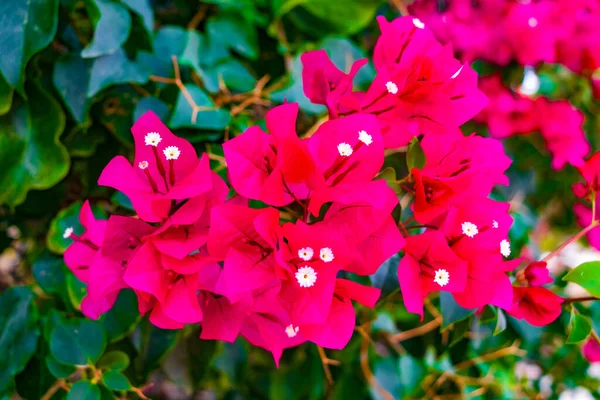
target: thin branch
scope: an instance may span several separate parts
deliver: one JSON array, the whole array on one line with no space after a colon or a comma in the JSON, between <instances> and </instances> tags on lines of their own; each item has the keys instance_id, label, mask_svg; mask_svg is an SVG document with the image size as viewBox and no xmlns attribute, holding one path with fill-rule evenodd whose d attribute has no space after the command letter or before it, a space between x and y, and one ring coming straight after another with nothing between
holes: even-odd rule
<instances>
[{"instance_id":1,"label":"thin branch","mask_svg":"<svg viewBox=\"0 0 600 400\"><path fill-rule=\"evenodd\" d=\"M324 371L327 380L329 385L331 385L334 383L332 375L330 370L329 365L336 365L336 366L340 365L340 362L336 360L330 359L327 357L325 352L323 348L319 346L317 346L318 351L320 356Z\"/></svg>"},{"instance_id":2,"label":"thin branch","mask_svg":"<svg viewBox=\"0 0 600 400\"><path fill-rule=\"evenodd\" d=\"M425 324L420 326L394 335L390 338L393 342L398 343L416 337L424 335L434 330L440 326L442 321L437 318Z\"/></svg>"},{"instance_id":3,"label":"thin branch","mask_svg":"<svg viewBox=\"0 0 600 400\"><path fill-rule=\"evenodd\" d=\"M565 298L563 303L564 305L572 303L589 301L593 301L600 300L600 298L599 298L592 296L585 296L587 297L571 298Z\"/></svg>"},{"instance_id":4,"label":"thin branch","mask_svg":"<svg viewBox=\"0 0 600 400\"><path fill-rule=\"evenodd\" d=\"M60 389L62 389L68 392L69 388L66 384L64 379L57 379L51 387L42 395L41 400L48 400L52 398L56 392Z\"/></svg>"},{"instance_id":5,"label":"thin branch","mask_svg":"<svg viewBox=\"0 0 600 400\"><path fill-rule=\"evenodd\" d=\"M369 343L365 338L361 341L360 352L360 363L363 374L370 385L386 400L394 400L394 397L384 388L380 384L372 372L369 365Z\"/></svg>"}]
</instances>

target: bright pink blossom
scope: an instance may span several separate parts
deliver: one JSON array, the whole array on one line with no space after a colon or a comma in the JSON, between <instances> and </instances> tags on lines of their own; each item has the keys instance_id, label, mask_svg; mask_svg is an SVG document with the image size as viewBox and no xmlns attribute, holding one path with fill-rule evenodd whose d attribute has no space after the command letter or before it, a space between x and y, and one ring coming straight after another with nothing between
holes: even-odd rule
<instances>
[{"instance_id":1,"label":"bright pink blossom","mask_svg":"<svg viewBox=\"0 0 600 400\"><path fill-rule=\"evenodd\" d=\"M132 128L136 151L133 166L122 156L114 157L104 169L98 181L99 185L111 187L124 193L131 201L138 215L147 222L160 222L167 219L173 202L194 197L209 191L212 187L212 180L208 157L204 156L199 160L193 146L184 139L174 136L155 114L149 111L138 120Z\"/></svg>"},{"instance_id":2,"label":"bright pink blossom","mask_svg":"<svg viewBox=\"0 0 600 400\"><path fill-rule=\"evenodd\" d=\"M592 222L593 213L591 208L585 205L581 204L575 204L573 210L576 217L578 225L584 228L588 227ZM586 236L590 245L596 249L600 250L600 227L596 226L587 232ZM600 215L600 206L597 201L596 206L596 220Z\"/></svg>"},{"instance_id":3,"label":"bright pink blossom","mask_svg":"<svg viewBox=\"0 0 600 400\"><path fill-rule=\"evenodd\" d=\"M312 103L326 105L331 118L337 118L340 98L351 93L353 80L359 69L367 63L368 59L362 59L354 62L348 74L341 71L334 65L324 50L318 50L314 51L306 52L301 55L302 66L302 76L304 92Z\"/></svg>"},{"instance_id":4,"label":"bright pink blossom","mask_svg":"<svg viewBox=\"0 0 600 400\"><path fill-rule=\"evenodd\" d=\"M531 324L535 326L543 326L549 324L558 318L562 311L562 307L563 299L546 288L538 287L514 287L513 305L511 309L507 310L509 314L518 319L524 319Z\"/></svg>"},{"instance_id":5,"label":"bright pink blossom","mask_svg":"<svg viewBox=\"0 0 600 400\"><path fill-rule=\"evenodd\" d=\"M584 165L584 159L590 151L590 146L586 139L585 134L582 128L583 124L583 113L566 101L549 101L544 98L537 98L536 103L537 112L540 123L540 131L548 150L551 154L553 158L552 163L552 167L557 170L561 169L568 163L579 168Z\"/></svg>"},{"instance_id":6,"label":"bright pink blossom","mask_svg":"<svg viewBox=\"0 0 600 400\"><path fill-rule=\"evenodd\" d=\"M547 263L544 261L531 262L525 269L524 272L524 276L528 283L532 286L541 286L552 282L555 280L549 275L549 271L547 267Z\"/></svg>"},{"instance_id":7,"label":"bright pink blossom","mask_svg":"<svg viewBox=\"0 0 600 400\"><path fill-rule=\"evenodd\" d=\"M467 264L455 255L450 248L443 234L435 229L419 235L406 237L405 253L400 262L398 268L398 276L405 306L408 311L419 314L423 318L423 300L432 291L462 292L465 288L467 275Z\"/></svg>"},{"instance_id":8,"label":"bright pink blossom","mask_svg":"<svg viewBox=\"0 0 600 400\"><path fill-rule=\"evenodd\" d=\"M275 107L266 114L266 122L270 135L264 132L259 127L255 126L248 129L241 135L226 142L223 146L224 153L228 164L229 179L233 187L239 194L248 198L262 201L267 204L275 206L283 206L293 202L295 197L303 200L307 195L310 188L315 187L318 183L315 164L304 141L298 138L296 134L296 119L298 111L297 102Z\"/></svg>"},{"instance_id":9,"label":"bright pink blossom","mask_svg":"<svg viewBox=\"0 0 600 400\"><path fill-rule=\"evenodd\" d=\"M89 203L87 200L82 206L80 211L79 218L80 223L85 229L84 233L80 236L70 233L68 237L75 241L67 248L64 254L64 259L67 266L75 275L79 279L84 282L88 282L89 268L102 244L107 223L107 220L97 220L92 211Z\"/></svg>"},{"instance_id":10,"label":"bright pink blossom","mask_svg":"<svg viewBox=\"0 0 600 400\"><path fill-rule=\"evenodd\" d=\"M596 362L600 362L600 344L591 336L584 344L581 350L584 357L588 362L592 363Z\"/></svg>"},{"instance_id":11,"label":"bright pink blossom","mask_svg":"<svg viewBox=\"0 0 600 400\"><path fill-rule=\"evenodd\" d=\"M539 123L536 110L535 103L532 99L521 95L503 85L501 79L500 75L493 75L480 79L479 87L489 100L487 107L474 119L477 121L487 123L488 128L491 135L498 138L503 138L518 134L528 134L539 130Z\"/></svg>"},{"instance_id":12,"label":"bright pink blossom","mask_svg":"<svg viewBox=\"0 0 600 400\"><path fill-rule=\"evenodd\" d=\"M377 75L368 91L360 100L360 108L363 112L375 114L380 122L386 148L395 148L408 144L411 138L422 133L446 133L449 128L455 128L463 124L483 109L487 101L485 97L477 88L477 75L468 65L464 65L454 58L451 47L442 46L427 29L421 29L420 22L410 17L397 18L390 23L381 17L377 19L382 33L374 49L374 61Z\"/></svg>"}]
</instances>

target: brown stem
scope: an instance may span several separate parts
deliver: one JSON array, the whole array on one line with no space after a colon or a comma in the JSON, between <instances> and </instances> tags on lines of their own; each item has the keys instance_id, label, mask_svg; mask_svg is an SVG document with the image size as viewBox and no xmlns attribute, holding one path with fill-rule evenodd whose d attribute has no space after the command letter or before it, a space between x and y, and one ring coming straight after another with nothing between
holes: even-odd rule
<instances>
[{"instance_id":1,"label":"brown stem","mask_svg":"<svg viewBox=\"0 0 600 400\"><path fill-rule=\"evenodd\" d=\"M424 335L436 329L441 325L442 321L439 317L425 324L420 326L394 335L389 338L394 342L397 343L416 337Z\"/></svg>"},{"instance_id":2,"label":"brown stem","mask_svg":"<svg viewBox=\"0 0 600 400\"><path fill-rule=\"evenodd\" d=\"M43 400L50 400L59 389L63 389L67 391L68 393L69 389L68 387L67 387L64 379L57 379L51 387L44 394L40 399Z\"/></svg>"},{"instance_id":3,"label":"brown stem","mask_svg":"<svg viewBox=\"0 0 600 400\"><path fill-rule=\"evenodd\" d=\"M567 304L579 302L592 301L600 300L600 298L597 298L593 296L585 296L587 297L571 298L565 298L563 304Z\"/></svg>"},{"instance_id":4,"label":"brown stem","mask_svg":"<svg viewBox=\"0 0 600 400\"><path fill-rule=\"evenodd\" d=\"M323 348L319 346L317 346L318 351L320 356L324 371L327 380L329 385L331 385L334 383L332 375L330 370L329 365L336 365L336 366L340 365L339 361L330 359L327 357L325 352Z\"/></svg>"}]
</instances>

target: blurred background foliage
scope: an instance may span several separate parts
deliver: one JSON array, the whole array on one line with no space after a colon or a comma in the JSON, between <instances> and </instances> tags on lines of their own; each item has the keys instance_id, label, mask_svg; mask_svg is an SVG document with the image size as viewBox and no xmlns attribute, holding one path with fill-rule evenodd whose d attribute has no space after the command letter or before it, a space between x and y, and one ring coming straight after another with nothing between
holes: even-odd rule
<instances>
[{"instance_id":1,"label":"blurred background foliage","mask_svg":"<svg viewBox=\"0 0 600 400\"><path fill-rule=\"evenodd\" d=\"M390 258L370 280L383 291L383 302L374 310L359 309L358 332L345 350L326 354L338 364L329 366L334 384L328 384L317 347L306 345L285 352L278 370L269 354L241 340L231 343L199 341L197 325L176 332L160 330L139 317L135 296L123 291L113 309L96 321L84 319L79 310L86 288L65 266L61 256L69 242L61 236L68 225L81 232L77 217L83 199L90 198L97 218L112 213L132 213L127 197L96 185L101 170L115 154L132 155L131 124L147 110L153 110L175 133L191 141L199 152L209 152L214 169L226 178L220 143L254 124L263 124L266 109L286 100L300 102L299 132L312 132L326 117L325 108L309 103L302 90L300 54L307 50L325 48L337 66L346 71L354 60L370 55L378 33L375 15L399 16L395 3L378 0L13 0L0 2L0 328L0 399L112 399L116 398L219 399L421 398L443 393L449 398L530 398L580 385L597 391L600 381L588 375L577 343L564 345L570 318L568 312L547 328L536 328L491 309L477 316L458 307L449 295L431 299L423 322L404 309L397 287L397 257ZM511 240L515 254L524 248L535 255L552 248L575 229L570 185L579 178L571 166L559 173L549 168L549 157L537 137L513 137L504 144L514 163L510 172L512 184L494 195L512 202L515 220ZM544 66L540 73L544 94L568 99L587 114L586 130L595 149L600 146L589 83L558 66ZM385 162L399 178L406 171L404 154L392 154ZM363 89L374 77L374 68L368 64L359 73L354 84ZM523 70L514 65L502 72L507 83L521 81ZM593 317L595 328L600 328L600 306L578 310ZM485 127L469 124L464 130L485 134ZM478 72L489 73L492 67L477 63Z\"/></svg>"}]
</instances>

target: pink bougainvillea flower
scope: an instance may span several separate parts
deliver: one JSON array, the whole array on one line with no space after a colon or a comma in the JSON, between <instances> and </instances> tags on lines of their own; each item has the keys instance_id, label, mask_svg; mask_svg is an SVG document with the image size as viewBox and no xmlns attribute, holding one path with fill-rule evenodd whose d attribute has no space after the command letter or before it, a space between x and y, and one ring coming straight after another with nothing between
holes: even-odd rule
<instances>
[{"instance_id":1,"label":"pink bougainvillea flower","mask_svg":"<svg viewBox=\"0 0 600 400\"><path fill-rule=\"evenodd\" d=\"M537 98L536 103L538 117L540 121L540 131L545 141L547 149L551 154L553 158L552 163L552 167L557 170L561 169L568 163L576 167L582 167L584 164L584 159L590 151L590 146L586 139L585 134L582 128L584 118L583 113L566 101L550 101L544 98Z\"/></svg>"},{"instance_id":2,"label":"pink bougainvillea flower","mask_svg":"<svg viewBox=\"0 0 600 400\"><path fill-rule=\"evenodd\" d=\"M88 269L87 284L87 293L82 302L82 312L89 318L96 319L102 314L112 308L121 289L128 287L124 281L123 276L129 260L145 238L153 232L155 228L138 219L114 215L107 221L102 245Z\"/></svg>"},{"instance_id":3,"label":"pink bougainvillea flower","mask_svg":"<svg viewBox=\"0 0 600 400\"><path fill-rule=\"evenodd\" d=\"M281 233L280 248L277 255L278 264L283 268L285 273L283 277L282 286L279 296L279 301L288 313L292 322L297 325L310 324L319 324L326 321L333 298L337 274L349 261L349 253L342 237L332 234L325 224L319 223L308 225L298 220L295 224L287 223L282 226Z\"/></svg>"},{"instance_id":4,"label":"pink bougainvillea flower","mask_svg":"<svg viewBox=\"0 0 600 400\"><path fill-rule=\"evenodd\" d=\"M390 22L379 16L378 21L382 32L374 50L374 62L377 74L370 88L360 100L360 108L363 112L376 114L381 125L386 148L396 148L408 144L413 137L423 133L446 133L449 128L456 128L470 119L484 107L487 101L485 97L477 88L477 74L467 65L463 65L455 59L451 48L440 44L427 29L423 29L421 22L411 17L398 18Z\"/></svg>"},{"instance_id":5,"label":"pink bougainvillea flower","mask_svg":"<svg viewBox=\"0 0 600 400\"><path fill-rule=\"evenodd\" d=\"M150 222L159 222L168 219L172 201L187 199L200 195L211 189L212 183L209 161L206 155L199 160L195 150L189 142L172 134L154 113L148 111L132 127L135 146L135 156L133 166L122 156L114 157L104 169L98 181L99 185L111 187L124 193L131 201L138 215L144 220Z\"/></svg>"},{"instance_id":6,"label":"pink bougainvillea flower","mask_svg":"<svg viewBox=\"0 0 600 400\"><path fill-rule=\"evenodd\" d=\"M487 197L496 184L508 184L508 178L503 174L512 162L504 153L502 145L498 140L471 136L452 135L452 139L440 142L433 137L425 137L421 143L426 157L426 163L422 170L412 169L415 185L415 200L413 208L417 222L428 223L435 221L447 211L451 202L461 197Z\"/></svg>"},{"instance_id":7,"label":"pink bougainvillea flower","mask_svg":"<svg viewBox=\"0 0 600 400\"><path fill-rule=\"evenodd\" d=\"M347 74L339 70L329 58L325 50L318 50L314 51L306 52L301 55L302 66L302 77L304 93L309 98L312 103L326 105L331 118L338 118L338 104L342 96L349 94L352 90L353 80L359 69L367 63L367 59L358 60L352 64L349 74Z\"/></svg>"},{"instance_id":8,"label":"pink bougainvillea flower","mask_svg":"<svg viewBox=\"0 0 600 400\"><path fill-rule=\"evenodd\" d=\"M538 261L530 263L525 269L524 272L524 276L529 285L534 286L541 286L552 282L555 280L549 275L549 271L547 267L547 263L544 261Z\"/></svg>"},{"instance_id":9,"label":"pink bougainvillea flower","mask_svg":"<svg viewBox=\"0 0 600 400\"><path fill-rule=\"evenodd\" d=\"M514 287L513 305L511 309L507 310L509 314L518 319L524 319L531 324L535 326L544 326L556 320L562 311L562 307L563 299L546 288L538 287Z\"/></svg>"},{"instance_id":10,"label":"pink bougainvillea flower","mask_svg":"<svg viewBox=\"0 0 600 400\"><path fill-rule=\"evenodd\" d=\"M573 186L574 193L577 197L582 198L589 196L590 192L596 192L600 191L600 152L595 152L579 169L579 171L585 180L587 184L578 183Z\"/></svg>"},{"instance_id":11,"label":"pink bougainvillea flower","mask_svg":"<svg viewBox=\"0 0 600 400\"><path fill-rule=\"evenodd\" d=\"M304 199L310 188L315 186L318 182L314 162L304 142L296 136L296 119L298 111L297 102L275 107L266 114L266 122L270 135L255 126L248 129L241 135L225 143L223 148L228 167L230 181L235 190L241 195L251 199L259 200L274 206L283 206L293 202L295 198Z\"/></svg>"},{"instance_id":12,"label":"pink bougainvillea flower","mask_svg":"<svg viewBox=\"0 0 600 400\"><path fill-rule=\"evenodd\" d=\"M554 17L555 6L550 2L540 2L538 3L515 3L511 8L505 18L505 28L507 32L507 38L514 52L514 56L519 64L524 65L534 65L540 62L547 62L551 63L555 61L556 55L555 49L557 41L562 32L560 25L555 24Z\"/></svg>"},{"instance_id":13,"label":"pink bougainvillea flower","mask_svg":"<svg viewBox=\"0 0 600 400\"><path fill-rule=\"evenodd\" d=\"M275 255L275 249L279 228L279 212L273 208L261 209L251 209L244 206L232 204L226 204L213 209L211 215L211 227L208 244L209 253L220 260L224 260L223 268L215 289L216 292L225 296L232 302L236 302L242 294L262 287L277 278L277 269Z\"/></svg>"},{"instance_id":14,"label":"pink bougainvillea flower","mask_svg":"<svg viewBox=\"0 0 600 400\"><path fill-rule=\"evenodd\" d=\"M452 293L454 298L458 304L465 308L478 308L488 304L494 305L506 309L510 309L512 305L513 295L513 290L510 279L505 273L515 268L521 260L503 262L499 245L496 252L479 252L478 247L467 245L456 246L451 249L463 260L467 263L467 275L466 284L464 290L457 293Z\"/></svg>"},{"instance_id":15,"label":"pink bougainvillea flower","mask_svg":"<svg viewBox=\"0 0 600 400\"><path fill-rule=\"evenodd\" d=\"M507 239L509 230L513 221L508 212L510 205L505 202L499 202L485 197L470 197L458 200L450 207L441 229L449 242L455 249L463 246L475 248L479 251L493 252L499 254L501 240Z\"/></svg>"},{"instance_id":16,"label":"pink bougainvillea flower","mask_svg":"<svg viewBox=\"0 0 600 400\"><path fill-rule=\"evenodd\" d=\"M479 87L489 100L487 107L480 113L476 116L475 120L479 122L486 122L491 135L498 138L503 138L518 134L528 134L539 130L539 123L534 100L519 94L504 86L502 83L500 75L497 74L480 79Z\"/></svg>"},{"instance_id":17,"label":"pink bougainvillea flower","mask_svg":"<svg viewBox=\"0 0 600 400\"><path fill-rule=\"evenodd\" d=\"M204 268L211 265L201 256L191 255L185 260L178 260L161 253L154 244L152 240L147 240L136 252L129 262L123 277L128 286L136 290L154 296L160 305L161 311L165 316L178 323L192 323L202 321L202 314L197 297L197 291L201 289L198 274L202 275Z\"/></svg>"},{"instance_id":18,"label":"pink bougainvillea flower","mask_svg":"<svg viewBox=\"0 0 600 400\"><path fill-rule=\"evenodd\" d=\"M345 184L320 192L325 192L324 197L333 202L324 217L323 222L331 232L343 237L350 260L344 267L345 271L351 272L361 275L372 275L382 263L404 247L405 241L391 215L392 210L398 205L398 200L396 195L383 179L361 183ZM323 198L317 198L317 191L311 199L310 207L323 202ZM320 205L315 210L320 210Z\"/></svg>"},{"instance_id":19,"label":"pink bougainvillea flower","mask_svg":"<svg viewBox=\"0 0 600 400\"><path fill-rule=\"evenodd\" d=\"M581 349L582 354L587 361L591 363L600 362L600 346L594 338L590 337L584 344Z\"/></svg>"},{"instance_id":20,"label":"pink bougainvillea flower","mask_svg":"<svg viewBox=\"0 0 600 400\"><path fill-rule=\"evenodd\" d=\"M245 318L252 309L253 302L252 293L247 293L238 301L232 304L226 297L206 291L202 291L199 296L201 307L203 311L203 317L202 328L200 338L207 340L222 340L228 342L234 342L239 333Z\"/></svg>"},{"instance_id":21,"label":"pink bougainvillea flower","mask_svg":"<svg viewBox=\"0 0 600 400\"><path fill-rule=\"evenodd\" d=\"M271 352L278 367L283 349L294 347L306 341L299 327L292 324L287 314L277 301L276 296L280 289L280 281L274 281L263 288L253 292L253 300L252 311L247 314L240 330L240 334L248 340L252 344Z\"/></svg>"},{"instance_id":22,"label":"pink bougainvillea flower","mask_svg":"<svg viewBox=\"0 0 600 400\"><path fill-rule=\"evenodd\" d=\"M436 230L429 230L422 234L406 238L405 254L400 261L398 268L398 276L405 306L408 311L419 314L423 318L423 300L432 291L462 292L465 288L467 275L467 264L452 252L443 234Z\"/></svg>"},{"instance_id":23,"label":"pink bougainvillea flower","mask_svg":"<svg viewBox=\"0 0 600 400\"><path fill-rule=\"evenodd\" d=\"M310 152L324 183L319 187L334 186L344 183L369 181L374 178L383 164L384 152L383 143L376 117L364 114L356 114L342 118L328 121L322 124L307 142Z\"/></svg>"},{"instance_id":24,"label":"pink bougainvillea flower","mask_svg":"<svg viewBox=\"0 0 600 400\"><path fill-rule=\"evenodd\" d=\"M96 254L102 245L104 238L104 234L107 224L107 220L97 220L95 217L87 200L82 206L80 211L79 218L80 223L85 229L84 233L80 236L75 235L72 228L67 228L64 234L65 238L73 239L74 242L68 247L64 254L64 261L68 268L74 273L77 278L83 282L88 282L89 267L94 261Z\"/></svg>"},{"instance_id":25,"label":"pink bougainvillea flower","mask_svg":"<svg viewBox=\"0 0 600 400\"><path fill-rule=\"evenodd\" d=\"M356 324L356 316L351 300L354 300L372 309L380 295L380 290L372 287L367 287L345 279L336 279L335 294L326 322L321 324L308 324L299 326L299 330L306 339L322 347L341 350L345 347L351 338Z\"/></svg>"}]
</instances>

